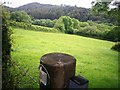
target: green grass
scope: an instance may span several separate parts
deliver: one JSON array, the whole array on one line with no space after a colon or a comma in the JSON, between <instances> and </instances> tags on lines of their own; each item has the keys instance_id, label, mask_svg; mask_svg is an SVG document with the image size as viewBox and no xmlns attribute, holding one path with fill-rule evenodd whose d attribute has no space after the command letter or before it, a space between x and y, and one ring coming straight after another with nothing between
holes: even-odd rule
<instances>
[{"instance_id":1,"label":"green grass","mask_svg":"<svg viewBox=\"0 0 120 90\"><path fill-rule=\"evenodd\" d=\"M20 65L26 65L29 69L28 73L35 79L38 80L39 73L38 71L38 67L40 63L40 57L45 54L47 53L56 52L60 52L69 54L75 57L77 61L76 66L76 75L81 75L88 79L89 81L89 88L114 88L118 87L118 54L117 52L110 49L114 44L113 42L112 42L101 40L79 36L73 35L64 34L56 33L48 33L35 31L20 29L14 29L14 33L12 36L14 43L13 47L14 51L12 53L12 59L15 61L19 62ZM27 81L27 77L24 77L20 79L24 81L24 80L29 82L29 78ZM39 86L35 84L37 83L32 82L34 83L34 88L38 88ZM23 87L26 87L24 84Z\"/></svg>"}]
</instances>

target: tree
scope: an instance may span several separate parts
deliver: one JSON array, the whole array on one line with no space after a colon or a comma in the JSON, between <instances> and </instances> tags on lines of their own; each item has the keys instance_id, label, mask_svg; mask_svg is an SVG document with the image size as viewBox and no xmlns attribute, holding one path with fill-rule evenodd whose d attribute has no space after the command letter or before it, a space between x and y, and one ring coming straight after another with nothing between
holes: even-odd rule
<instances>
[{"instance_id":1,"label":"tree","mask_svg":"<svg viewBox=\"0 0 120 90\"><path fill-rule=\"evenodd\" d=\"M16 12L12 12L11 15L10 19L15 21L20 22L31 23L31 17L24 11L14 11Z\"/></svg>"},{"instance_id":2,"label":"tree","mask_svg":"<svg viewBox=\"0 0 120 90\"><path fill-rule=\"evenodd\" d=\"M94 11L92 12L99 13L105 13L112 17L114 17L116 19L117 23L116 25L118 26L116 27L112 30L109 32L108 33L107 37L108 35L108 39L114 39L114 41L120 41L120 35L119 37L120 33L120 1L116 0L110 0L110 2L103 2L103 0L100 1L102 2L99 2L95 3L96 4L93 3L91 4L95 4L93 6L92 10ZM120 51L120 46L118 47L117 47L116 43L113 47L115 48L115 47L119 48L114 50ZM115 8L111 9L110 9L109 5L112 4L113 6L117 6Z\"/></svg>"},{"instance_id":3,"label":"tree","mask_svg":"<svg viewBox=\"0 0 120 90\"><path fill-rule=\"evenodd\" d=\"M79 24L79 20L78 20L74 18L72 19L73 25L74 30L75 29L79 29L80 28Z\"/></svg>"},{"instance_id":4,"label":"tree","mask_svg":"<svg viewBox=\"0 0 120 90\"><path fill-rule=\"evenodd\" d=\"M71 18L68 16L61 16L57 21L54 26L54 28L58 29L63 32L65 33L72 34L74 33L74 30L73 25L74 27L73 23L72 18Z\"/></svg>"},{"instance_id":5,"label":"tree","mask_svg":"<svg viewBox=\"0 0 120 90\"><path fill-rule=\"evenodd\" d=\"M119 24L120 20L120 1L114 0L109 0L109 2L104 2L104 0L97 0L96 4L95 2L92 2L93 8L92 6L92 11L97 14L105 13L106 14L110 16L110 17L114 17L115 20L118 21L117 26L120 26L120 22ZM110 8L110 6L108 5L117 6L114 8ZM113 4L112 5L112 3L113 3Z\"/></svg>"},{"instance_id":6,"label":"tree","mask_svg":"<svg viewBox=\"0 0 120 90\"><path fill-rule=\"evenodd\" d=\"M72 32L74 32L72 19L68 16L63 16L61 17L65 27L65 33L72 34L74 33Z\"/></svg>"},{"instance_id":7,"label":"tree","mask_svg":"<svg viewBox=\"0 0 120 90\"><path fill-rule=\"evenodd\" d=\"M65 27L61 17L60 17L56 22L54 26L54 28L55 28L59 30L64 33L65 33Z\"/></svg>"}]
</instances>

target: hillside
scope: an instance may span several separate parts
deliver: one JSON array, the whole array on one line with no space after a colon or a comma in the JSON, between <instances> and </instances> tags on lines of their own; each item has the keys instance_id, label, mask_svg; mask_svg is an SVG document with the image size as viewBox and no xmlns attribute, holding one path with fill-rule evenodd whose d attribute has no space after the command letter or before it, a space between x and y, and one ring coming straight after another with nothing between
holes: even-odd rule
<instances>
[{"instance_id":1,"label":"hillside","mask_svg":"<svg viewBox=\"0 0 120 90\"><path fill-rule=\"evenodd\" d=\"M90 9L83 8L75 6L61 5L57 6L59 5L42 4L38 3L34 2L36 3L31 3L21 6L17 8L9 8L8 6L8 8L10 11L23 10L25 11L34 18L37 19L57 19L61 16L65 16L64 15L72 17L77 19L81 21L88 21L86 20L99 21L108 22L112 21L110 22L114 21L112 19L110 20L107 15L103 14L99 15L95 15L90 12Z\"/></svg>"},{"instance_id":2,"label":"hillside","mask_svg":"<svg viewBox=\"0 0 120 90\"><path fill-rule=\"evenodd\" d=\"M84 37L80 36L66 34L56 33L51 33L39 32L30 30L26 30L17 28L18 29L14 29L14 33L12 36L14 43L12 48L15 50L12 53L12 60L13 60L19 63L20 67L23 67L24 69L28 68L28 75L29 75L34 78L34 80L38 81L39 71L38 72L38 67L40 63L40 57L45 54L47 53L54 52L60 52L69 54L75 57L77 61L76 64L76 75L81 75L88 79L89 81L89 88L117 88L118 86L118 53L110 49L114 44L113 42L89 38ZM27 76L22 76L24 77L20 78L19 87L26 88L30 87L31 85L33 88L37 88L40 86ZM15 73L13 70L13 73L17 74L16 70Z\"/></svg>"}]
</instances>

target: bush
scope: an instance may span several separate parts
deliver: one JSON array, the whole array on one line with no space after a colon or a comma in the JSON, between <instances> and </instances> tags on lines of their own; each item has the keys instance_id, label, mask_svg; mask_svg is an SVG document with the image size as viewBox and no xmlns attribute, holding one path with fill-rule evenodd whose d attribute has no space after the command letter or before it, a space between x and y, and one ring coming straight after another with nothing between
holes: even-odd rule
<instances>
[{"instance_id":1,"label":"bush","mask_svg":"<svg viewBox=\"0 0 120 90\"><path fill-rule=\"evenodd\" d=\"M61 16L56 22L54 26L55 29L57 29L62 32L65 33L66 30L65 27L63 20L63 18L66 16Z\"/></svg>"},{"instance_id":2,"label":"bush","mask_svg":"<svg viewBox=\"0 0 120 90\"><path fill-rule=\"evenodd\" d=\"M10 24L11 26L21 28L28 30L42 31L45 32L60 32L60 31L54 28L50 28L39 26L26 23L20 22L11 21Z\"/></svg>"},{"instance_id":3,"label":"bush","mask_svg":"<svg viewBox=\"0 0 120 90\"><path fill-rule=\"evenodd\" d=\"M85 35L90 36L99 36L97 37L101 36L102 33L98 30L96 26L87 26L83 28L80 28L82 29L76 32L76 33L80 35L84 35L87 36Z\"/></svg>"},{"instance_id":4,"label":"bush","mask_svg":"<svg viewBox=\"0 0 120 90\"><path fill-rule=\"evenodd\" d=\"M10 21L11 20L19 22L31 23L31 17L24 11L14 11L16 12L12 12L10 17Z\"/></svg>"},{"instance_id":5,"label":"bush","mask_svg":"<svg viewBox=\"0 0 120 90\"><path fill-rule=\"evenodd\" d=\"M79 29L80 27L79 22L80 21L74 18L72 19L73 25L74 30L75 29Z\"/></svg>"},{"instance_id":6,"label":"bush","mask_svg":"<svg viewBox=\"0 0 120 90\"><path fill-rule=\"evenodd\" d=\"M16 84L14 84L15 79L12 75L12 72L10 72L11 64L12 63L11 56L11 50L12 40L11 39L12 29L10 28L8 20L9 20L9 15L10 17L8 10L4 7L1 5L0 6L0 10L2 7L2 54L1 52L2 56L2 88L3 90L7 90L9 88L15 88ZM1 66L0 68L1 70ZM1 85L1 81L0 83Z\"/></svg>"},{"instance_id":7,"label":"bush","mask_svg":"<svg viewBox=\"0 0 120 90\"><path fill-rule=\"evenodd\" d=\"M87 23L91 26L96 26L98 24L92 21L87 21Z\"/></svg>"},{"instance_id":8,"label":"bush","mask_svg":"<svg viewBox=\"0 0 120 90\"><path fill-rule=\"evenodd\" d=\"M64 25L61 20L57 20L57 21L54 26L55 29L57 29L62 32L65 33L65 29Z\"/></svg>"},{"instance_id":9,"label":"bush","mask_svg":"<svg viewBox=\"0 0 120 90\"><path fill-rule=\"evenodd\" d=\"M55 20L45 19L36 19L34 20L33 20L32 24L42 26L49 27L53 27L55 23Z\"/></svg>"},{"instance_id":10,"label":"bush","mask_svg":"<svg viewBox=\"0 0 120 90\"><path fill-rule=\"evenodd\" d=\"M117 42L114 46L113 45L111 49L115 50L119 52L120 52L120 42Z\"/></svg>"},{"instance_id":11,"label":"bush","mask_svg":"<svg viewBox=\"0 0 120 90\"><path fill-rule=\"evenodd\" d=\"M109 39L107 40L116 41L120 41L120 26L116 27L113 28L115 29L113 29L107 33L106 37L105 38Z\"/></svg>"},{"instance_id":12,"label":"bush","mask_svg":"<svg viewBox=\"0 0 120 90\"><path fill-rule=\"evenodd\" d=\"M87 27L83 28L83 32L86 34L91 35L96 35L97 37L98 32L97 27L93 26L95 27L91 26L93 27L89 26L85 26Z\"/></svg>"},{"instance_id":13,"label":"bush","mask_svg":"<svg viewBox=\"0 0 120 90\"><path fill-rule=\"evenodd\" d=\"M72 18L71 18L68 16L61 16L57 21L54 26L54 28L58 29L62 32L64 33L73 34L74 32L73 23Z\"/></svg>"},{"instance_id":14,"label":"bush","mask_svg":"<svg viewBox=\"0 0 120 90\"><path fill-rule=\"evenodd\" d=\"M86 22L79 22L79 26L81 27L85 27L90 25Z\"/></svg>"}]
</instances>

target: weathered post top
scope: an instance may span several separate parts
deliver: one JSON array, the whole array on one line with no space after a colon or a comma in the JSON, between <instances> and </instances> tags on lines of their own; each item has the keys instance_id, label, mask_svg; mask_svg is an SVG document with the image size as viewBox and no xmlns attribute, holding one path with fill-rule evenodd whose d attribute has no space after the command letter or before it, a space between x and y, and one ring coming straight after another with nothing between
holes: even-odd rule
<instances>
[{"instance_id":1,"label":"weathered post top","mask_svg":"<svg viewBox=\"0 0 120 90\"><path fill-rule=\"evenodd\" d=\"M67 88L69 84L69 81L71 77L75 76L75 72L76 60L73 56L63 53L48 53L50 54L46 54L42 56L40 60L40 64L42 64L46 69L49 74L50 78L50 84L48 85L50 89L51 88Z\"/></svg>"},{"instance_id":2,"label":"weathered post top","mask_svg":"<svg viewBox=\"0 0 120 90\"><path fill-rule=\"evenodd\" d=\"M42 56L40 60L41 60L41 63L46 64L51 66L55 66L55 65L60 63L64 64L75 63L76 61L76 59L72 56L67 54L61 53L48 53L50 54L46 54Z\"/></svg>"}]
</instances>

